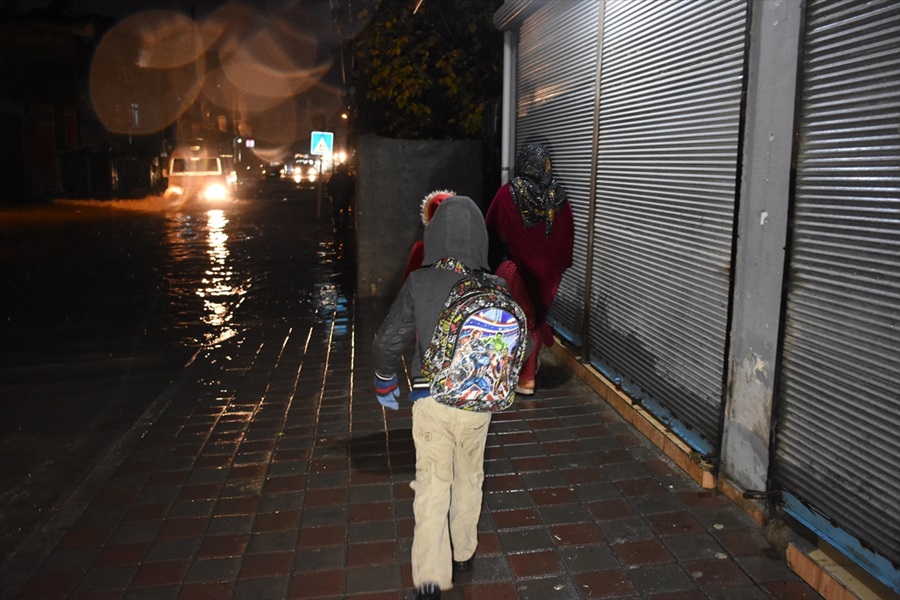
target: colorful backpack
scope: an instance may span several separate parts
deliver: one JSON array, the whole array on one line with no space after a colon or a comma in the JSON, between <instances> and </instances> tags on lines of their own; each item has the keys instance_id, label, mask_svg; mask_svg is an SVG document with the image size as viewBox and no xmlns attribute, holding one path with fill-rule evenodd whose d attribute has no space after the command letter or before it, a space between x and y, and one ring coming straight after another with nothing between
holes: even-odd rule
<instances>
[{"instance_id":1,"label":"colorful backpack","mask_svg":"<svg viewBox=\"0 0 900 600\"><path fill-rule=\"evenodd\" d=\"M527 327L524 312L495 277L487 275L477 276L458 261L446 258L434 264L433 268L452 270L464 276L455 284L441 312L435 331L423 357L423 370L433 398L438 402L461 409L479 412L493 412L507 409L513 401L517 382L527 345Z\"/></svg>"}]
</instances>

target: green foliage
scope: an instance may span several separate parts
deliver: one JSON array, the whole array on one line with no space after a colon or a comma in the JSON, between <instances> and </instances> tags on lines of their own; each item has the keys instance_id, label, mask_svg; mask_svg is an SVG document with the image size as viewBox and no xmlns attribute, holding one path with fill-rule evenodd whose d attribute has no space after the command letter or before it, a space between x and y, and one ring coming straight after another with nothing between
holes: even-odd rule
<instances>
[{"instance_id":1,"label":"green foliage","mask_svg":"<svg viewBox=\"0 0 900 600\"><path fill-rule=\"evenodd\" d=\"M359 131L398 138L421 139L473 139L481 136L484 102L500 95L502 88L502 34L493 24L493 16L503 0L423 0L415 14L413 10L418 0L373 0L354 17L368 24L350 41L354 62L352 73Z\"/></svg>"}]
</instances>

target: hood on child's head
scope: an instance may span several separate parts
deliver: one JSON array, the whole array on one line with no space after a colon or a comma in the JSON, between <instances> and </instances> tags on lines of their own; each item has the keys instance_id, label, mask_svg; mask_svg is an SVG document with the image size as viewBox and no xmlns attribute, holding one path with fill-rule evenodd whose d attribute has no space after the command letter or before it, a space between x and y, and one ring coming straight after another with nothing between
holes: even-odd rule
<instances>
[{"instance_id":1,"label":"hood on child's head","mask_svg":"<svg viewBox=\"0 0 900 600\"><path fill-rule=\"evenodd\" d=\"M471 198L463 196L453 196L440 203L424 234L424 265L430 265L445 257L451 257L460 261L472 270L488 270L488 236L481 211Z\"/></svg>"}]
</instances>

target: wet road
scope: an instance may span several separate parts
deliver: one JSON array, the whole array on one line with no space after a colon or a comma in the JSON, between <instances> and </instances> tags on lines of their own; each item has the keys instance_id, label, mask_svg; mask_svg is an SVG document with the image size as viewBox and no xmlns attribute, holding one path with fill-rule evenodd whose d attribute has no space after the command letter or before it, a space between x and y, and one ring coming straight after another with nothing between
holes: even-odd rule
<instances>
[{"instance_id":1,"label":"wet road","mask_svg":"<svg viewBox=\"0 0 900 600\"><path fill-rule=\"evenodd\" d=\"M198 349L274 320L310 322L352 292L352 269L335 267L341 260L354 258L345 236L331 235L326 205L317 219L316 191L283 188L216 207L191 205L175 209L160 198L111 201L60 201L32 208L0 209L0 260L3 270L0 364L0 538L4 560L47 520L108 447L132 425Z\"/></svg>"}]
</instances>

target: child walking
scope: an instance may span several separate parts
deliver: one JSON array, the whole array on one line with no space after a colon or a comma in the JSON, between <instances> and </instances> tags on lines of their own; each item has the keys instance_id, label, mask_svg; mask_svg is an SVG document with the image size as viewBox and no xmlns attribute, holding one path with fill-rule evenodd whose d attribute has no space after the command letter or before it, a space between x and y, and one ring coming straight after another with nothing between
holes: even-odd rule
<instances>
[{"instance_id":1,"label":"child walking","mask_svg":"<svg viewBox=\"0 0 900 600\"><path fill-rule=\"evenodd\" d=\"M440 599L441 590L451 590L453 573L471 570L477 543L477 524L481 510L484 473L484 454L491 412L477 412L463 396L448 403L446 397L439 402L432 394L424 373L411 373L414 382L410 398L413 402L413 436L416 452L416 474L411 486L415 492L413 506L415 522L412 550L412 573L416 600ZM387 408L397 410L399 394L396 367L405 348L414 338L419 345L418 354L424 357L451 291L466 273L475 273L503 286L502 279L482 273L488 269L488 237L481 211L469 197L455 196L441 202L425 232L423 267L411 273L398 294L373 343L376 391L379 402ZM512 391L500 400L505 408L512 399Z\"/></svg>"}]
</instances>

